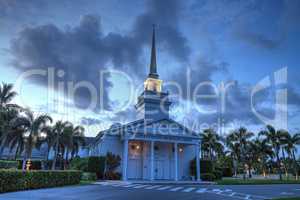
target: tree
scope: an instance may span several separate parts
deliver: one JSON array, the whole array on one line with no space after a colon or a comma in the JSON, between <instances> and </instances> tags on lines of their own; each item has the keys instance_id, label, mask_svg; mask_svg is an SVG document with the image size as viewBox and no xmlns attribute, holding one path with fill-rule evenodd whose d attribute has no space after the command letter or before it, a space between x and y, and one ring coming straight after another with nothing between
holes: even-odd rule
<instances>
[{"instance_id":1,"label":"tree","mask_svg":"<svg viewBox=\"0 0 300 200\"><path fill-rule=\"evenodd\" d=\"M281 163L280 157L279 155L283 139L286 134L286 131L282 130L276 130L273 126L269 125L267 125L266 128L267 129L262 131L258 134L261 136L264 136L266 141L267 142L272 145L276 158L277 165L279 173L280 180L282 180Z\"/></svg>"},{"instance_id":2,"label":"tree","mask_svg":"<svg viewBox=\"0 0 300 200\"><path fill-rule=\"evenodd\" d=\"M8 144L9 143L8 139L9 135L10 134L14 131L11 127L11 123L14 118L17 117L19 111L19 107L15 104L11 104L11 102L16 95L17 94L13 89L13 85L11 84L2 83L0 86L0 157L3 153L4 149Z\"/></svg>"},{"instance_id":3,"label":"tree","mask_svg":"<svg viewBox=\"0 0 300 200\"><path fill-rule=\"evenodd\" d=\"M81 126L76 126L74 127L72 123L70 126L66 127L66 134L67 134L69 139L66 143L67 150L66 157L67 162L68 160L69 152L71 152L71 158L78 154L80 146L86 145L85 144L85 140L84 131L85 131L83 127Z\"/></svg>"},{"instance_id":4,"label":"tree","mask_svg":"<svg viewBox=\"0 0 300 200\"><path fill-rule=\"evenodd\" d=\"M298 133L292 136L290 134L286 134L284 138L283 139L285 145L284 147L288 154L291 159L292 157L293 163L293 167L296 178L297 181L298 179L298 166L297 161L295 155L295 154L297 151L297 147L300 143L300 133Z\"/></svg>"},{"instance_id":5,"label":"tree","mask_svg":"<svg viewBox=\"0 0 300 200\"><path fill-rule=\"evenodd\" d=\"M261 140L258 136L253 142L252 149L253 147L252 152L254 153L255 157L254 161L253 159L253 164L257 164L261 169L264 177L266 176L267 166L267 162L269 159L270 158L272 159L274 154L272 150L272 148L265 140Z\"/></svg>"},{"instance_id":6,"label":"tree","mask_svg":"<svg viewBox=\"0 0 300 200\"><path fill-rule=\"evenodd\" d=\"M226 138L226 143L229 148L235 151L234 153L236 156L237 167L240 163L244 166L246 157L245 159L246 147L247 143L251 137L253 137L254 134L253 133L248 131L246 128L242 127L239 127L241 128L235 130L229 134ZM244 173L244 180L245 178L245 171Z\"/></svg>"},{"instance_id":7,"label":"tree","mask_svg":"<svg viewBox=\"0 0 300 200\"><path fill-rule=\"evenodd\" d=\"M218 134L212 129L205 129L201 135L202 137L202 142L201 147L203 151L203 152L207 152L209 159L212 160L214 159L215 155L219 154L224 151L223 150L224 148L221 142L220 143L220 138Z\"/></svg>"},{"instance_id":8,"label":"tree","mask_svg":"<svg viewBox=\"0 0 300 200\"><path fill-rule=\"evenodd\" d=\"M32 111L28 110L24 110L24 115L17 118L14 125L16 127L21 127L22 125L25 135L25 151L23 165L23 169L25 169L25 165L28 158L30 160L32 155L32 151L36 146L36 145L41 138L40 139L41 135L46 125L47 126L48 122L52 123L52 119L50 116L46 115L40 115L35 117Z\"/></svg>"},{"instance_id":9,"label":"tree","mask_svg":"<svg viewBox=\"0 0 300 200\"><path fill-rule=\"evenodd\" d=\"M70 122L57 121L53 127L53 140L54 156L52 164L52 170L54 170L56 166L56 163L59 152L62 146L64 140L64 136L66 129L70 124ZM63 157L63 154L62 155Z\"/></svg>"}]
</instances>

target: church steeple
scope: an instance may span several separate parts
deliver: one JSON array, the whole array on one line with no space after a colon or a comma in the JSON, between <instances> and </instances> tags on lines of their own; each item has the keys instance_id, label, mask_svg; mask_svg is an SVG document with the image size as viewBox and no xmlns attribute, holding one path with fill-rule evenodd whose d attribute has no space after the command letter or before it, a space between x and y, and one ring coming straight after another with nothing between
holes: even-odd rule
<instances>
[{"instance_id":1,"label":"church steeple","mask_svg":"<svg viewBox=\"0 0 300 200\"><path fill-rule=\"evenodd\" d=\"M156 43L155 38L155 26L153 23L152 43L151 52L150 70L148 77L154 78L158 78L157 70L156 57L156 48L155 41Z\"/></svg>"}]
</instances>

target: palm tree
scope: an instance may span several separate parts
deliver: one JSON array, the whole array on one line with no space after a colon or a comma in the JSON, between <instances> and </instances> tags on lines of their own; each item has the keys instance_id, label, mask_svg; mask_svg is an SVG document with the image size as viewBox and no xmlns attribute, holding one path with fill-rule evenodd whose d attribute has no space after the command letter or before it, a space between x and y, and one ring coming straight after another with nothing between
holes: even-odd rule
<instances>
[{"instance_id":1,"label":"palm tree","mask_svg":"<svg viewBox=\"0 0 300 200\"><path fill-rule=\"evenodd\" d=\"M14 127L18 127L22 126L24 131L27 135L25 137L25 151L23 165L23 169L25 169L26 160L29 159L30 161L32 154L32 150L36 147L40 139L41 135L46 125L47 126L48 122L52 123L52 119L50 116L46 115L40 115L36 117L34 115L30 110L24 110L24 116L19 116L15 121Z\"/></svg>"},{"instance_id":2,"label":"palm tree","mask_svg":"<svg viewBox=\"0 0 300 200\"><path fill-rule=\"evenodd\" d=\"M11 84L2 83L0 86L0 107L1 109L7 106L8 105L10 105L10 103L12 100L17 94L15 91L11 91L13 90L13 85ZM13 105L12 103L11 105Z\"/></svg>"},{"instance_id":3,"label":"palm tree","mask_svg":"<svg viewBox=\"0 0 300 200\"><path fill-rule=\"evenodd\" d=\"M256 150L255 153L257 156L256 164L260 165L264 178L266 175L266 171L267 171L266 167L268 159L270 158L272 159L274 154L272 148L266 141L267 140L261 140L260 138L256 138L253 142L254 143L253 148Z\"/></svg>"},{"instance_id":4,"label":"palm tree","mask_svg":"<svg viewBox=\"0 0 300 200\"><path fill-rule=\"evenodd\" d=\"M280 180L282 180L281 164L280 157L279 155L283 139L286 134L286 131L282 130L276 130L273 126L269 125L267 125L266 128L267 129L262 131L258 134L265 137L266 142L267 142L272 145L276 158L277 166L278 167Z\"/></svg>"},{"instance_id":5,"label":"palm tree","mask_svg":"<svg viewBox=\"0 0 300 200\"><path fill-rule=\"evenodd\" d=\"M5 107L7 108L2 108L0 111L0 133L1 137L0 138L0 157L1 157L6 146L8 146L10 141L9 142L10 135L14 133L15 130L12 125L15 119L18 118L19 112L19 110L13 107Z\"/></svg>"},{"instance_id":6,"label":"palm tree","mask_svg":"<svg viewBox=\"0 0 300 200\"><path fill-rule=\"evenodd\" d=\"M11 122L18 114L18 108L15 104L11 104L11 102L16 95L17 93L13 90L13 86L12 84L8 84L2 83L0 86L0 158L3 153L4 149L8 144L9 143L8 139L9 135L13 130L11 128Z\"/></svg>"},{"instance_id":7,"label":"palm tree","mask_svg":"<svg viewBox=\"0 0 300 200\"><path fill-rule=\"evenodd\" d=\"M81 126L76 126L74 127L71 123L71 126L68 126L66 129L66 131L69 136L70 140L68 142L67 140L66 148L67 146L66 160L68 161L69 152L71 151L71 157L73 158L75 154L78 154L80 146L81 146L85 145L84 128Z\"/></svg>"},{"instance_id":8,"label":"palm tree","mask_svg":"<svg viewBox=\"0 0 300 200\"><path fill-rule=\"evenodd\" d=\"M205 129L201 135L202 137L202 142L201 147L205 153L206 151L210 160L213 160L214 155L219 154L223 151L223 146L221 142L220 143L220 138L218 134L212 129Z\"/></svg>"},{"instance_id":9,"label":"palm tree","mask_svg":"<svg viewBox=\"0 0 300 200\"><path fill-rule=\"evenodd\" d=\"M15 150L15 160L21 155L25 148L25 138L24 131L22 127L13 127L15 128L15 132L14 130L13 134L10 134L9 143L10 150L11 152L14 148Z\"/></svg>"},{"instance_id":10,"label":"palm tree","mask_svg":"<svg viewBox=\"0 0 300 200\"><path fill-rule=\"evenodd\" d=\"M300 143L300 133L298 133L292 136L289 134L285 135L285 137L283 138L285 146L284 147L287 152L290 158L291 157L293 161L293 168L296 176L296 180L298 180L298 165L296 159L295 154L297 151L297 147Z\"/></svg>"},{"instance_id":11,"label":"palm tree","mask_svg":"<svg viewBox=\"0 0 300 200\"><path fill-rule=\"evenodd\" d=\"M66 129L69 125L70 127L70 122L57 121L53 127L53 140L54 156L52 164L52 170L54 170L56 165L57 157L62 146L64 139L64 133L66 136Z\"/></svg>"},{"instance_id":12,"label":"palm tree","mask_svg":"<svg viewBox=\"0 0 300 200\"><path fill-rule=\"evenodd\" d=\"M244 166L245 162L245 158L246 148L247 143L251 137L253 137L254 134L253 133L248 131L246 128L242 127L239 127L241 128L235 130L228 135L226 139L226 143L229 148L231 149L235 148L233 149L238 152L234 153L236 154L237 167L241 162ZM244 179L246 178L244 172Z\"/></svg>"}]
</instances>

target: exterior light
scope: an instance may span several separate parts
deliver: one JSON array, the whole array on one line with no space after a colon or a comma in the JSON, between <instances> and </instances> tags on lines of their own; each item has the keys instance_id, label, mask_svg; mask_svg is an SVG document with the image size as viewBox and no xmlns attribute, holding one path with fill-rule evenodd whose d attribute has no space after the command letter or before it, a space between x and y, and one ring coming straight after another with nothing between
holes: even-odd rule
<instances>
[{"instance_id":1,"label":"exterior light","mask_svg":"<svg viewBox=\"0 0 300 200\"><path fill-rule=\"evenodd\" d=\"M137 150L141 148L140 147L138 144L136 147Z\"/></svg>"},{"instance_id":2,"label":"exterior light","mask_svg":"<svg viewBox=\"0 0 300 200\"><path fill-rule=\"evenodd\" d=\"M183 148L180 147L179 150L179 152L183 152Z\"/></svg>"}]
</instances>

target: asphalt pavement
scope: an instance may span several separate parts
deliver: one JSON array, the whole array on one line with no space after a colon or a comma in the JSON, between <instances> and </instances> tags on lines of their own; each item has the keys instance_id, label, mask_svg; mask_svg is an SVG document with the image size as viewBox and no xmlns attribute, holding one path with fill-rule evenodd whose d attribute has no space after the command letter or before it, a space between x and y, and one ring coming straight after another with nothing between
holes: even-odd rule
<instances>
[{"instance_id":1,"label":"asphalt pavement","mask_svg":"<svg viewBox=\"0 0 300 200\"><path fill-rule=\"evenodd\" d=\"M300 185L228 185L224 186L214 185L199 185L153 184L138 184L122 182L98 182L92 185L76 186L71 186L59 188L42 189L36 190L24 191L0 194L0 200L154 200L161 200L159 199L168 200L194 200L198 199L205 200L211 200L220 199L224 200L235 199L243 199L247 200L251 199L256 200L269 199L281 197L289 197L300 196Z\"/></svg>"}]
</instances>

